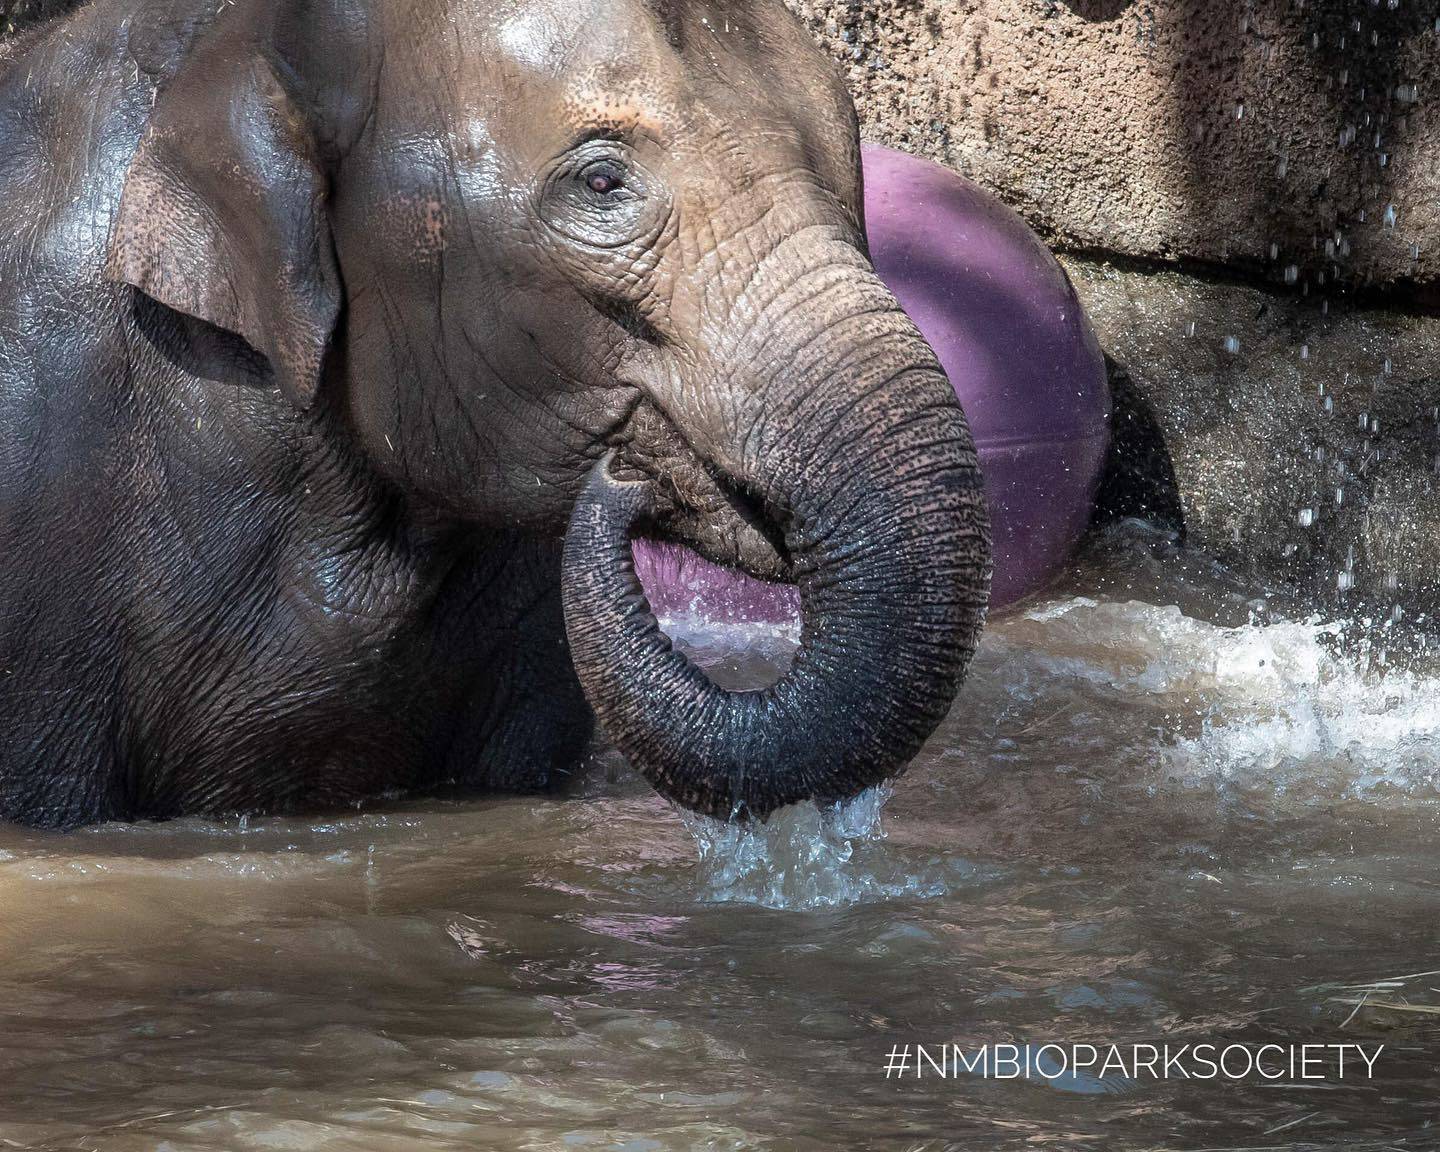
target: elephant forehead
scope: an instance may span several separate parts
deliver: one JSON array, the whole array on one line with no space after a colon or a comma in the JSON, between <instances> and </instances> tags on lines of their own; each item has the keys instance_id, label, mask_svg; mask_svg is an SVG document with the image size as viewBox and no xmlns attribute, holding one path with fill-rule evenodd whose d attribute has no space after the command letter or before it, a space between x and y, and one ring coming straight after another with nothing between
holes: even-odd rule
<instances>
[{"instance_id":1,"label":"elephant forehead","mask_svg":"<svg viewBox=\"0 0 1440 1152\"><path fill-rule=\"evenodd\" d=\"M571 50L586 34L585 27L592 17L583 3L561 5L552 3L529 4L519 3L502 10L495 31L495 44L507 60L530 70L555 75L560 73Z\"/></svg>"},{"instance_id":2,"label":"elephant forehead","mask_svg":"<svg viewBox=\"0 0 1440 1152\"><path fill-rule=\"evenodd\" d=\"M542 0L535 2L512 2L501 7L491 22L494 48L508 64L537 75L561 78L609 62L620 72L649 72L665 67L673 53L653 9L639 0Z\"/></svg>"},{"instance_id":3,"label":"elephant forehead","mask_svg":"<svg viewBox=\"0 0 1440 1152\"><path fill-rule=\"evenodd\" d=\"M449 46L455 56L447 89L461 104L461 118L496 122L518 117L533 131L542 131L547 122L563 132L614 131L634 132L664 140L679 108L684 87L684 66L668 43L650 4L638 0L509 0L491 10L487 19L459 27Z\"/></svg>"}]
</instances>

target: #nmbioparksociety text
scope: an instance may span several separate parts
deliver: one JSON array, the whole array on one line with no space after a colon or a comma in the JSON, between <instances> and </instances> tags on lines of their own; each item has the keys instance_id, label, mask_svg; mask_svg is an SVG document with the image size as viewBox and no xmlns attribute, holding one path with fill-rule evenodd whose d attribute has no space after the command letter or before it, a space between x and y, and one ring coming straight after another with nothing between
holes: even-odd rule
<instances>
[{"instance_id":1,"label":"#nmbioparksociety text","mask_svg":"<svg viewBox=\"0 0 1440 1152\"><path fill-rule=\"evenodd\" d=\"M1368 1046L1357 1043L1258 1044L1204 1042L1175 1045L1066 1043L1026 1044L1001 1043L970 1046L955 1044L894 1044L883 1066L887 1079L956 1078L969 1075L992 1079L1144 1079L1313 1081L1371 1077L1385 1045Z\"/></svg>"}]
</instances>

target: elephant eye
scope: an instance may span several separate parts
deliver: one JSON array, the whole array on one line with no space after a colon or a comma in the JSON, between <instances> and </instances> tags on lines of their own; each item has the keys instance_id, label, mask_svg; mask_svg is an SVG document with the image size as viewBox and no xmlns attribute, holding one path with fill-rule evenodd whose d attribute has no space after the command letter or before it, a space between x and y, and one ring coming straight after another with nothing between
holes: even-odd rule
<instances>
[{"instance_id":1,"label":"elephant eye","mask_svg":"<svg viewBox=\"0 0 1440 1152\"><path fill-rule=\"evenodd\" d=\"M591 191L600 195L607 194L621 186L621 182L611 174L600 172L594 172L587 179L587 184Z\"/></svg>"},{"instance_id":2,"label":"elephant eye","mask_svg":"<svg viewBox=\"0 0 1440 1152\"><path fill-rule=\"evenodd\" d=\"M587 166L579 175L589 193L598 198L609 199L626 189L625 175L621 167L612 160L608 159Z\"/></svg>"},{"instance_id":3,"label":"elephant eye","mask_svg":"<svg viewBox=\"0 0 1440 1152\"><path fill-rule=\"evenodd\" d=\"M631 245L666 216L668 200L664 186L648 171L642 162L611 140L585 142L563 157L549 173L537 204L540 216L550 228L569 239L592 249L607 250Z\"/></svg>"}]
</instances>

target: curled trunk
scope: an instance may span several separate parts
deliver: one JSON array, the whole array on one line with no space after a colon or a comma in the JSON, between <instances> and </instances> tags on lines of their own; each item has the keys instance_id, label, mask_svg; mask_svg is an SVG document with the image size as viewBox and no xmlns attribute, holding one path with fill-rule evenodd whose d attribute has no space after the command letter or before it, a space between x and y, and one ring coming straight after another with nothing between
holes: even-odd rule
<instances>
[{"instance_id":1,"label":"curled trunk","mask_svg":"<svg viewBox=\"0 0 1440 1152\"><path fill-rule=\"evenodd\" d=\"M651 612L634 571L631 541L655 511L651 484L616 479L604 458L594 466L574 511L565 546L564 605L572 657L589 701L607 735L660 792L688 808L723 819L763 816L792 801L847 798L895 773L910 760L949 709L976 645L988 597L990 559L987 518L973 442L951 386L920 336L868 269L851 268L853 306L821 333L804 335L798 310L775 301L790 321L788 355L771 343L764 357L785 375L773 388L755 390L757 402L715 457L735 487L753 498L785 544L802 603L801 643L789 671L762 692L724 691L670 644Z\"/></svg>"}]
</instances>

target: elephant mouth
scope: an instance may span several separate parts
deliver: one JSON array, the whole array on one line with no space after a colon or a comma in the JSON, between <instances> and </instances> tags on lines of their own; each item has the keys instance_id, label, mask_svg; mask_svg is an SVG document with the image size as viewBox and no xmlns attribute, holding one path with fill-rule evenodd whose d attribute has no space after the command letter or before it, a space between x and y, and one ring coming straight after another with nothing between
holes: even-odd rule
<instances>
[{"instance_id":1,"label":"elephant mouth","mask_svg":"<svg viewBox=\"0 0 1440 1152\"><path fill-rule=\"evenodd\" d=\"M794 585L792 561L778 517L767 511L764 494L752 492L710 460L654 407L645 403L633 414L616 448L614 471L618 477L648 482L656 497L654 512L634 535L635 567L652 606L659 615L693 613L722 621L786 621L798 616L800 595Z\"/></svg>"},{"instance_id":2,"label":"elephant mouth","mask_svg":"<svg viewBox=\"0 0 1440 1152\"><path fill-rule=\"evenodd\" d=\"M792 583L752 576L737 564L716 563L683 542L659 534L641 535L631 544L636 574L655 614L662 618L688 617L707 624L797 625L801 618L800 590Z\"/></svg>"}]
</instances>

